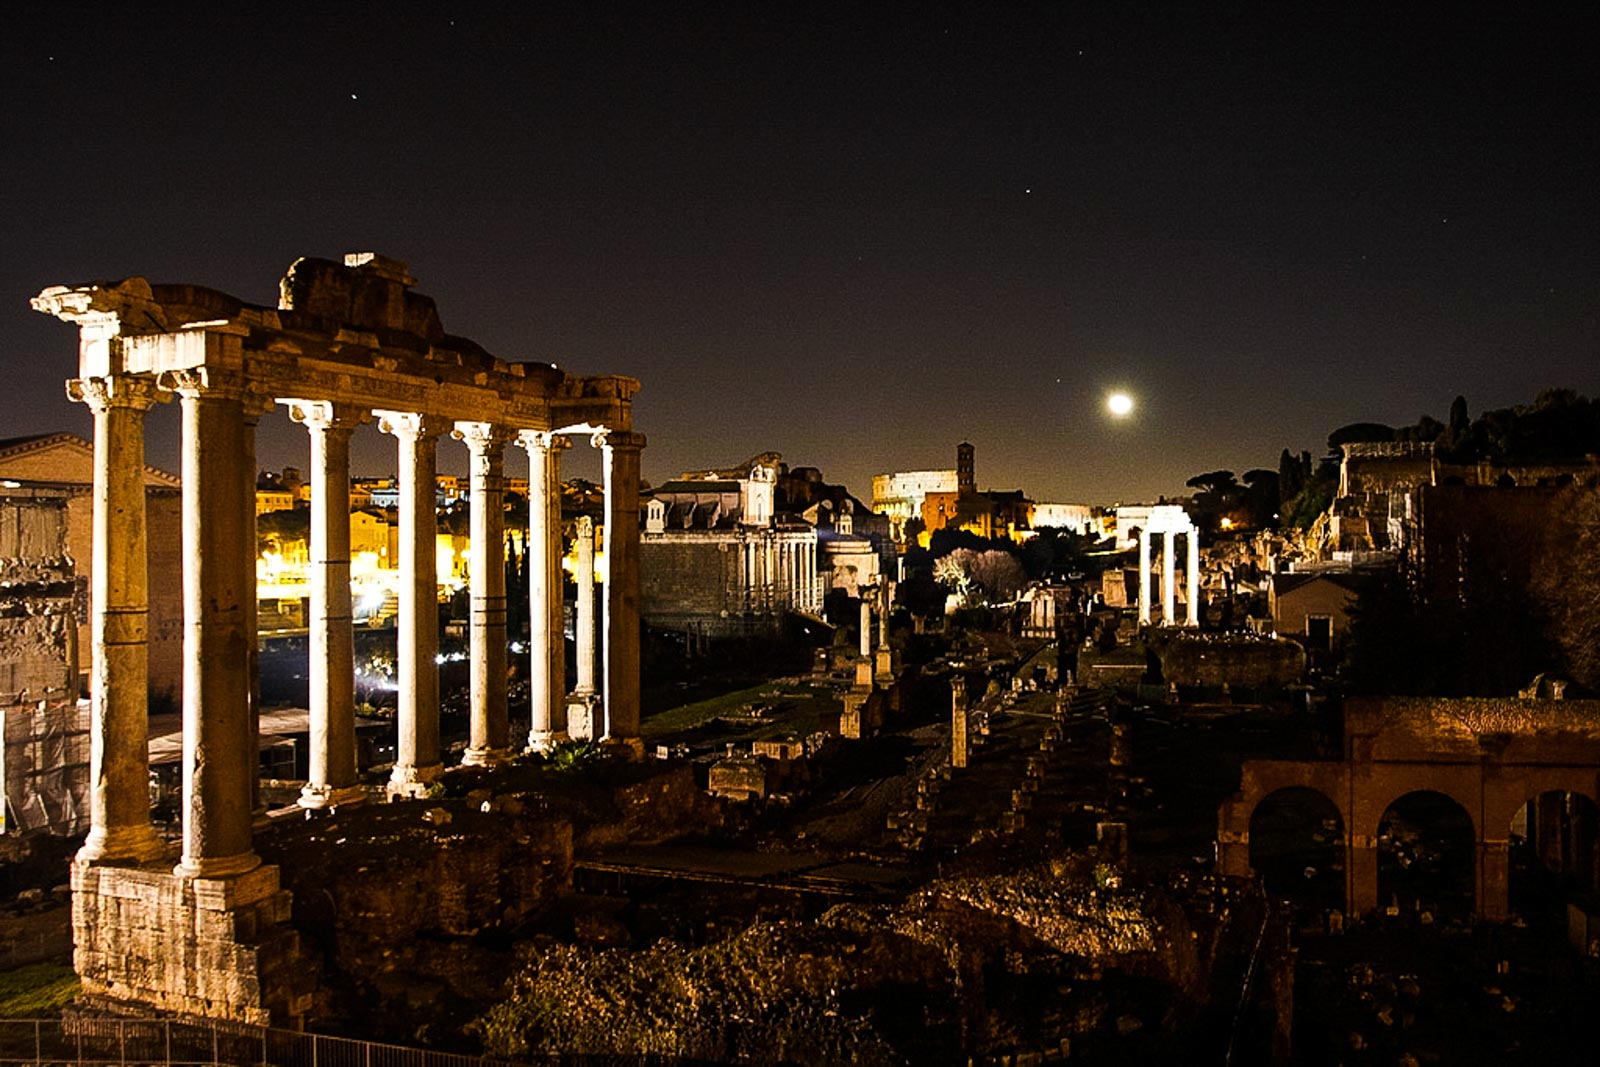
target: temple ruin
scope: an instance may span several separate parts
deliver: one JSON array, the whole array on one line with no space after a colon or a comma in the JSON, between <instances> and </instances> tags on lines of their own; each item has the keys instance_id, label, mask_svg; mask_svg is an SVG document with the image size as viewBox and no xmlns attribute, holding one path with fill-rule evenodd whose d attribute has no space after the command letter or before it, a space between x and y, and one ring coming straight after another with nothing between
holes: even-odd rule
<instances>
[{"instance_id":1,"label":"temple ruin","mask_svg":"<svg viewBox=\"0 0 1600 1067\"><path fill-rule=\"evenodd\" d=\"M356 426L372 418L397 440L401 491L398 754L388 789L392 799L422 795L441 776L434 494L437 443L446 433L467 444L471 473L470 739L463 763L491 766L525 745L508 735L503 490L504 449L513 442L530 453L530 603L532 726L526 746L545 747L568 736L561 617L559 455L573 437L587 437L603 451L607 572L600 630L601 679L579 678L577 733L637 752L639 745L638 483L642 436L631 429L631 399L640 383L622 376L577 377L550 363L505 361L444 330L432 299L416 293L406 264L367 252L334 261L303 257L288 268L275 309L191 284L153 285L143 278L47 288L31 301L35 309L79 326L79 372L66 389L94 413L94 523L91 610L90 830L72 871L76 965L87 993L179 1012L257 1023L296 1023L310 1004L311 970L301 964L276 866L264 866L252 846L257 770L254 555L255 427L280 404L308 431L311 451L311 774L299 803L309 810L360 801L355 760L348 508L349 439ZM148 605L143 417L153 405L176 397L182 410L183 786L181 849L172 857L150 822L147 789Z\"/></svg>"}]
</instances>

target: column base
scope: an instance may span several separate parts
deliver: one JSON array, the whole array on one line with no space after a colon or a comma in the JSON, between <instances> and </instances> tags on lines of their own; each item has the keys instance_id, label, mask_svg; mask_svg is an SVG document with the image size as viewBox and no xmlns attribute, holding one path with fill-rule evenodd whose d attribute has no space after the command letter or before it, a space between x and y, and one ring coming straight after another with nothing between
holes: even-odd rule
<instances>
[{"instance_id":1,"label":"column base","mask_svg":"<svg viewBox=\"0 0 1600 1067\"><path fill-rule=\"evenodd\" d=\"M577 691L569 696L566 708L567 718L567 735L571 740L586 741L593 740L604 733L604 725L600 699L597 693Z\"/></svg>"},{"instance_id":2,"label":"column base","mask_svg":"<svg viewBox=\"0 0 1600 1067\"><path fill-rule=\"evenodd\" d=\"M366 799L366 791L359 786L316 786L308 785L303 788L297 802L302 808L317 809L357 805Z\"/></svg>"},{"instance_id":3,"label":"column base","mask_svg":"<svg viewBox=\"0 0 1600 1067\"><path fill-rule=\"evenodd\" d=\"M420 767L396 765L393 769L389 780L384 787L389 800L425 798L434 786L443 776L443 768L441 764L434 764Z\"/></svg>"},{"instance_id":4,"label":"column base","mask_svg":"<svg viewBox=\"0 0 1600 1067\"><path fill-rule=\"evenodd\" d=\"M77 862L104 865L136 865L161 859L167 853L167 847L149 824L121 827L96 827L91 829L75 858Z\"/></svg>"},{"instance_id":5,"label":"column base","mask_svg":"<svg viewBox=\"0 0 1600 1067\"><path fill-rule=\"evenodd\" d=\"M158 869L74 863L71 873L75 965L85 994L149 1015L152 1009L256 1025L300 1028L316 1000L318 963L301 952L298 936L289 924L291 897L279 884L279 867L257 864L253 870L229 877L178 877Z\"/></svg>"},{"instance_id":6,"label":"column base","mask_svg":"<svg viewBox=\"0 0 1600 1067\"><path fill-rule=\"evenodd\" d=\"M534 753L547 753L551 751L558 745L567 742L571 739L566 731L556 730L530 731L526 752Z\"/></svg>"},{"instance_id":7,"label":"column base","mask_svg":"<svg viewBox=\"0 0 1600 1067\"><path fill-rule=\"evenodd\" d=\"M215 857L182 857L172 870L174 877L193 879L225 879L249 873L263 865L260 857L251 850L227 856Z\"/></svg>"},{"instance_id":8,"label":"column base","mask_svg":"<svg viewBox=\"0 0 1600 1067\"><path fill-rule=\"evenodd\" d=\"M461 766L477 766L482 767L493 766L507 762L512 754L508 748L491 749L487 748L468 748L462 755Z\"/></svg>"}]
</instances>

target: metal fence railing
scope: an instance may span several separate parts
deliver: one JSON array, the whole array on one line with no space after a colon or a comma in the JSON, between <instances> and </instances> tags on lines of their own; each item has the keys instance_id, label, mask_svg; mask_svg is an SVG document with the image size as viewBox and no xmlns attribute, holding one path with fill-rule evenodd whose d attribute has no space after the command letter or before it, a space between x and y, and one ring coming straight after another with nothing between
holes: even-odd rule
<instances>
[{"instance_id":1,"label":"metal fence railing","mask_svg":"<svg viewBox=\"0 0 1600 1067\"><path fill-rule=\"evenodd\" d=\"M226 1023L159 1019L80 1019L0 1019L0 1067L19 1065L141 1065L271 1065L275 1067L480 1067L505 1061L323 1035Z\"/></svg>"}]
</instances>

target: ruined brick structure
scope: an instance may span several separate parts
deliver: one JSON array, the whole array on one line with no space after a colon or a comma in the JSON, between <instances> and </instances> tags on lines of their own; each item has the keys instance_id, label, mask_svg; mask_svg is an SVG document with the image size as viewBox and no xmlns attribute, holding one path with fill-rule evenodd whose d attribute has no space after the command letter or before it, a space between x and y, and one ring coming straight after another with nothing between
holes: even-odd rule
<instances>
[{"instance_id":1,"label":"ruined brick structure","mask_svg":"<svg viewBox=\"0 0 1600 1067\"><path fill-rule=\"evenodd\" d=\"M0 480L58 487L66 492L66 550L80 579L92 581L94 526L94 444L73 433L59 432L0 441ZM180 582L158 582L148 590L147 639L149 688L156 700L175 704L181 695L183 623L182 591ZM148 572L175 575L181 573L182 556L180 479L176 475L146 464L141 472L146 495ZM78 619L80 694L87 693L91 637L87 610Z\"/></svg>"},{"instance_id":2,"label":"ruined brick structure","mask_svg":"<svg viewBox=\"0 0 1600 1067\"><path fill-rule=\"evenodd\" d=\"M1600 701L1464 698L1354 698L1345 703L1344 757L1327 761L1254 760L1243 763L1241 791L1220 806L1218 818L1218 865L1222 874L1241 876L1250 874L1250 824L1257 806L1281 789L1308 788L1321 793L1337 811L1344 864L1346 910L1355 916L1370 913L1378 907L1378 825L1391 805L1408 794L1427 790L1451 798L1470 819L1474 834L1474 915L1497 922L1508 917L1509 837L1514 819L1526 803L1554 791L1600 800Z\"/></svg>"},{"instance_id":3,"label":"ruined brick structure","mask_svg":"<svg viewBox=\"0 0 1600 1067\"><path fill-rule=\"evenodd\" d=\"M67 514L71 493L66 488L26 486L14 481L0 489L0 833L40 831L72 836L88 827L86 709L80 710L76 696L79 655L77 609L85 591L67 550Z\"/></svg>"}]
</instances>

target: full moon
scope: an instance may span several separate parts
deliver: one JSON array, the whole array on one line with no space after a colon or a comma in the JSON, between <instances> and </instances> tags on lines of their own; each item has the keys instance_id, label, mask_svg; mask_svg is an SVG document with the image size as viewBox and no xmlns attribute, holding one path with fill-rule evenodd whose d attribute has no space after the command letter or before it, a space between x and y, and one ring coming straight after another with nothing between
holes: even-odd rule
<instances>
[{"instance_id":1,"label":"full moon","mask_svg":"<svg viewBox=\"0 0 1600 1067\"><path fill-rule=\"evenodd\" d=\"M1134 407L1133 399L1127 394L1122 392L1116 392L1109 395L1106 402L1107 408L1112 415L1119 417L1128 415Z\"/></svg>"}]
</instances>

